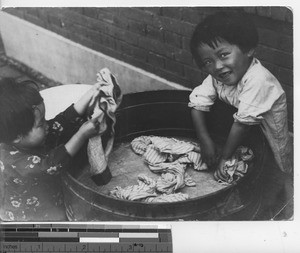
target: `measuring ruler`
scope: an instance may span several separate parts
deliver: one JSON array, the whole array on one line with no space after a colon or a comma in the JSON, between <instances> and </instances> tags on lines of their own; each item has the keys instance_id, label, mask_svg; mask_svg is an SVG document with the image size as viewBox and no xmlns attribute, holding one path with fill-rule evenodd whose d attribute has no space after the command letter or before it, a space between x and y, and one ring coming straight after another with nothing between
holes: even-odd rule
<instances>
[{"instance_id":1,"label":"measuring ruler","mask_svg":"<svg viewBox=\"0 0 300 253\"><path fill-rule=\"evenodd\" d=\"M173 252L172 241L171 227L167 225L122 225L80 224L49 224L45 223L33 224L25 224L27 223L18 224L2 223L1 225L0 253L21 253L32 252L37 253L46 252L50 253L63 252L75 253L80 252L88 253L93 252L114 252L118 253L127 252Z\"/></svg>"}]
</instances>

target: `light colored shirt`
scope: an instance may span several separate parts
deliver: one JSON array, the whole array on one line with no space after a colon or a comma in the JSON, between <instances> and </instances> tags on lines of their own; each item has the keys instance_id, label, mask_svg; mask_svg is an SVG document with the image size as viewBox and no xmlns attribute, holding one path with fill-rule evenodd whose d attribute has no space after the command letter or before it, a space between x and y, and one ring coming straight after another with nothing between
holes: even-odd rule
<instances>
[{"instance_id":1,"label":"light colored shirt","mask_svg":"<svg viewBox=\"0 0 300 253\"><path fill-rule=\"evenodd\" d=\"M233 116L235 121L249 125L259 124L271 147L278 165L283 172L291 172L293 169L292 148L292 144L289 136L287 120L287 112L286 95L279 82L265 67L263 67L258 59L254 58L247 71L237 85L233 86L228 86L216 80L210 74L203 82L203 83L195 88L190 95L190 99L189 106L198 110L205 111L209 111L214 102L217 97L222 101L237 108L237 112Z\"/></svg>"}]
</instances>

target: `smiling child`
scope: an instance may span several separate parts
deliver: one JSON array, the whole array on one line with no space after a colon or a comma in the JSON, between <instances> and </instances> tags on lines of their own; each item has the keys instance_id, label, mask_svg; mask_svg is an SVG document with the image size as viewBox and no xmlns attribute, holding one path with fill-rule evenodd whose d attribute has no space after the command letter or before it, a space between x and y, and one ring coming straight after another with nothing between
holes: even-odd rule
<instances>
[{"instance_id":1,"label":"smiling child","mask_svg":"<svg viewBox=\"0 0 300 253\"><path fill-rule=\"evenodd\" d=\"M197 135L202 149L202 153L207 164L212 167L216 166L215 178L225 180L224 164L233 154L253 125L259 125L267 139L273 152L276 161L281 171L291 173L293 169L292 146L288 131L286 95L279 82L253 55L258 42L258 34L256 28L245 13L227 12L218 12L208 17L195 28L190 44L191 51L195 61L201 70L208 74L202 84L196 87L190 95L189 107L192 107L191 113ZM224 102L237 108L237 112L233 115L234 119L229 135L218 160L215 145L209 134L205 120L205 116L217 98Z\"/></svg>"}]
</instances>

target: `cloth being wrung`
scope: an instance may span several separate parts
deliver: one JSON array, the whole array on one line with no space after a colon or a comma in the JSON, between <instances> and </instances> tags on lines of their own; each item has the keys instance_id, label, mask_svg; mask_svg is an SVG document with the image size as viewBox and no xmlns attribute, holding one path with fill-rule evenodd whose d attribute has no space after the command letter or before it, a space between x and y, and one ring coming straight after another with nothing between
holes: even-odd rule
<instances>
[{"instance_id":1,"label":"cloth being wrung","mask_svg":"<svg viewBox=\"0 0 300 253\"><path fill-rule=\"evenodd\" d=\"M227 178L227 179L223 181L224 180L219 179L218 182L222 184L231 184L237 181L241 178L246 174L248 169L248 165L247 162L251 161L254 157L253 151L249 148L244 146L239 146L236 151L232 158L226 161L224 165L224 171L226 172Z\"/></svg>"},{"instance_id":2,"label":"cloth being wrung","mask_svg":"<svg viewBox=\"0 0 300 253\"><path fill-rule=\"evenodd\" d=\"M111 174L107 165L108 157L112 150L113 146L115 131L114 133L114 128L116 121L115 112L120 104L122 99L122 95L121 90L114 75L113 76L108 68L103 68L97 75L97 82L100 83L100 91L96 91L88 107L88 114L91 119L97 119L99 126L99 130L97 135L89 139L87 150L88 158L90 165L90 171L94 182L98 185L107 184L111 178Z\"/></svg>"}]
</instances>

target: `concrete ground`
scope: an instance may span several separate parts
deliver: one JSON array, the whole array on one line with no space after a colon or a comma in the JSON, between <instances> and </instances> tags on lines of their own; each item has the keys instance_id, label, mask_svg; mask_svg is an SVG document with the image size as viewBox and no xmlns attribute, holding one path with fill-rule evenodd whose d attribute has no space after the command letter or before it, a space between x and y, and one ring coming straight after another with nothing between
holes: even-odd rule
<instances>
[{"instance_id":1,"label":"concrete ground","mask_svg":"<svg viewBox=\"0 0 300 253\"><path fill-rule=\"evenodd\" d=\"M51 87L56 86L62 84L57 82L56 82L47 78L41 74L34 71L28 67L15 61L14 60L7 57L6 57L4 52L1 52L1 46L0 49L0 78L8 77L13 78L19 81L26 80L30 79L31 80L35 81L38 85L40 90Z\"/></svg>"},{"instance_id":2,"label":"concrete ground","mask_svg":"<svg viewBox=\"0 0 300 253\"><path fill-rule=\"evenodd\" d=\"M268 154L268 165L266 166L264 178L264 189L262 193L260 209L256 217L256 220L292 220L294 216L293 183L293 178L279 171L275 164L271 154ZM38 85L40 89L43 89L54 86L59 85L59 83L53 81L34 71L28 67L14 61L6 57L4 51L0 46L0 78L7 77L16 78L14 79L21 80L30 79L35 81Z\"/></svg>"}]
</instances>

